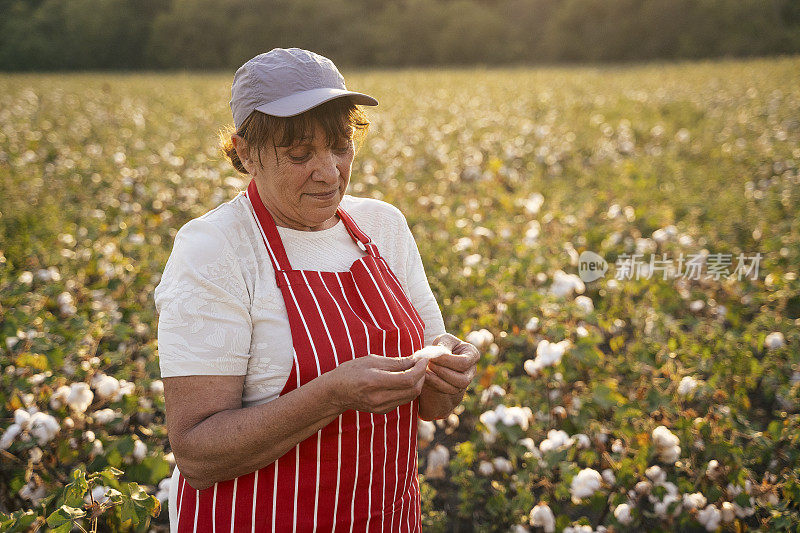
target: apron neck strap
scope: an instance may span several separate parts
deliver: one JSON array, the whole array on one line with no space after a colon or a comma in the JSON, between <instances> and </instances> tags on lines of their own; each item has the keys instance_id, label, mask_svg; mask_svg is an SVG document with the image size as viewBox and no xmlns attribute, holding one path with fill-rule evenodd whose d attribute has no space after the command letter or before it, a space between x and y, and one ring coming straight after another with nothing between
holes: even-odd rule
<instances>
[{"instance_id":1,"label":"apron neck strap","mask_svg":"<svg viewBox=\"0 0 800 533\"><path fill-rule=\"evenodd\" d=\"M287 271L292 269L273 217L265 207L257 190L255 180L251 179L245 193L252 206L256 216L256 220L259 226L271 261L275 270ZM336 211L342 220L348 232L359 247L373 257L380 257L376 246L364 232L360 229L352 218L340 205Z\"/></svg>"},{"instance_id":2,"label":"apron neck strap","mask_svg":"<svg viewBox=\"0 0 800 533\"><path fill-rule=\"evenodd\" d=\"M377 258L380 256L375 245L371 240L360 228L350 214L345 211L340 205L337 209L337 212L343 221L348 232L359 247L370 255Z\"/></svg>"}]
</instances>

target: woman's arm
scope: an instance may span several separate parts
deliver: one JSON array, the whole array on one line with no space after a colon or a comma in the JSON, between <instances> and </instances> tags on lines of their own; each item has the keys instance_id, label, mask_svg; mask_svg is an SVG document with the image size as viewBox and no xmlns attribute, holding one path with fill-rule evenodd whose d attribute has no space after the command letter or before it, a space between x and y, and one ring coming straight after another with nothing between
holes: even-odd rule
<instances>
[{"instance_id":1,"label":"woman's arm","mask_svg":"<svg viewBox=\"0 0 800 533\"><path fill-rule=\"evenodd\" d=\"M379 413L385 413L416 398L420 393L425 377L425 360L415 362L410 358L391 358L368 355L344 363L335 369L286 394L264 404L243 408L241 404L244 376L185 376L163 378L169 439L180 470L191 487L200 490L211 486L215 483L252 472L268 465L349 409Z\"/></svg>"}]
</instances>

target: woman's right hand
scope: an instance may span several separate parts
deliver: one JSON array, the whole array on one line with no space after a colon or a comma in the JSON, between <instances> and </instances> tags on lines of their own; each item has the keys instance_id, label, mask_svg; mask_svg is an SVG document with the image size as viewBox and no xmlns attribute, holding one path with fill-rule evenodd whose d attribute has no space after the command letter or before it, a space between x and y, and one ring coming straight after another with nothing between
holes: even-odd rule
<instances>
[{"instance_id":1,"label":"woman's right hand","mask_svg":"<svg viewBox=\"0 0 800 533\"><path fill-rule=\"evenodd\" d=\"M398 406L411 402L420 395L425 380L427 360L408 357L387 357L369 354L343 363L324 375L328 377L333 398L342 411L353 410L383 414L390 412Z\"/></svg>"}]
</instances>

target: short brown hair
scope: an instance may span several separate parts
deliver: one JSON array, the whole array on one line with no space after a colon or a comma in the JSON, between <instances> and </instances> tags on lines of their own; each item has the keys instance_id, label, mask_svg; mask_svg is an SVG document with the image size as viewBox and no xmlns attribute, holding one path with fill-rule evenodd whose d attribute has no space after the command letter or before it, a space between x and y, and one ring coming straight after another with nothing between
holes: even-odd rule
<instances>
[{"instance_id":1,"label":"short brown hair","mask_svg":"<svg viewBox=\"0 0 800 533\"><path fill-rule=\"evenodd\" d=\"M231 135L235 133L244 139L248 151L258 149L259 164L261 165L261 148L268 146L274 141L276 146L290 146L298 141L311 138L315 124L319 124L325 133L327 146L333 146L338 140L354 138L361 141L368 130L369 120L362 110L352 102L348 96L331 100L298 115L290 117L277 117L254 110L243 122L238 131L229 126L220 133L220 149L238 172L248 174L238 156L231 140Z\"/></svg>"}]
</instances>

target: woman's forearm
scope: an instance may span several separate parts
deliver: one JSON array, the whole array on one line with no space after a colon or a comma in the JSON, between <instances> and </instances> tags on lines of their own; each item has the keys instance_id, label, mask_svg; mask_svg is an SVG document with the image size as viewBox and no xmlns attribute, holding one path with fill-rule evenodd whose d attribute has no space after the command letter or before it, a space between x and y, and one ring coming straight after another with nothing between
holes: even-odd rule
<instances>
[{"instance_id":1,"label":"woman's forearm","mask_svg":"<svg viewBox=\"0 0 800 533\"><path fill-rule=\"evenodd\" d=\"M216 483L255 471L270 464L338 417L344 410L331 400L330 379L323 375L296 389L267 403L248 407L217 412L192 428L181 440L185 443L180 452L181 462L180 469L190 486L199 490L212 486Z\"/></svg>"}]
</instances>

